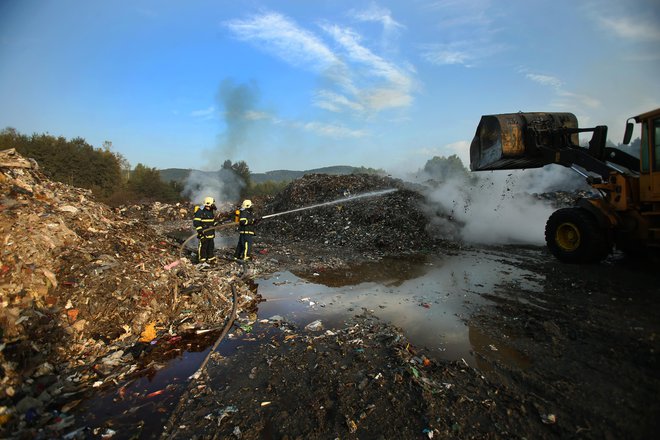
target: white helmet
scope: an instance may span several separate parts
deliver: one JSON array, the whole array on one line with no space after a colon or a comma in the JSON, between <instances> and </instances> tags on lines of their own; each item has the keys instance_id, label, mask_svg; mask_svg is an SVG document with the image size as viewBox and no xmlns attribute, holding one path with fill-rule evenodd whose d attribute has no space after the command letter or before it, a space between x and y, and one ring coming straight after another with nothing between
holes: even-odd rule
<instances>
[{"instance_id":1,"label":"white helmet","mask_svg":"<svg viewBox=\"0 0 660 440\"><path fill-rule=\"evenodd\" d=\"M252 203L251 200L247 199L242 202L242 209L247 209L252 207Z\"/></svg>"},{"instance_id":2,"label":"white helmet","mask_svg":"<svg viewBox=\"0 0 660 440\"><path fill-rule=\"evenodd\" d=\"M214 204L214 199L211 197L206 197L204 201L204 205L206 206L210 206Z\"/></svg>"}]
</instances>

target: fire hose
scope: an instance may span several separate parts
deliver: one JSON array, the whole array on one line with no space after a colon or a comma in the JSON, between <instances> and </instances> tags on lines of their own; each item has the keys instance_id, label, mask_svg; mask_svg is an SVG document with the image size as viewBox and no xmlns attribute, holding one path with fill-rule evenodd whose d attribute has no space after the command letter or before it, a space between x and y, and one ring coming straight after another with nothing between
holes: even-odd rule
<instances>
[{"instance_id":1,"label":"fire hose","mask_svg":"<svg viewBox=\"0 0 660 440\"><path fill-rule=\"evenodd\" d=\"M195 373L190 376L191 380L183 394L179 399L177 406L172 412L164 429L163 436L168 429L174 429L173 423L173 419L179 411L184 403L187 402L189 394L194 387L192 386L195 380L199 378L203 372L211 356L215 351L221 342L226 336L229 330L232 326L236 317L238 302L238 296L234 284L230 284L233 298L233 303L230 316L222 331L202 363L198 368Z\"/></svg>"},{"instance_id":2,"label":"fire hose","mask_svg":"<svg viewBox=\"0 0 660 440\"><path fill-rule=\"evenodd\" d=\"M183 250L190 241L198 236L197 232L190 236L180 245L178 255L178 261L181 261L183 258ZM203 230L202 233L213 230L217 230L224 229L228 228L232 226L236 226L236 223L233 222L229 223L225 223L209 228ZM174 288L173 309L176 305L178 300L178 283L176 283Z\"/></svg>"},{"instance_id":3,"label":"fire hose","mask_svg":"<svg viewBox=\"0 0 660 440\"><path fill-rule=\"evenodd\" d=\"M347 202L363 198L374 197L383 195L398 191L398 188L391 188L382 190L350 196L343 198L331 201L293 209L287 211L266 215L258 219L266 219L292 213L324 206ZM198 231L187 238L182 244L179 249L178 259L182 261L184 247L193 239L198 236ZM218 230L227 228L238 225L234 222L227 222L201 231L202 233L213 230ZM174 299L173 308L176 304L178 299L178 285L175 285L174 294Z\"/></svg>"},{"instance_id":4,"label":"fire hose","mask_svg":"<svg viewBox=\"0 0 660 440\"><path fill-rule=\"evenodd\" d=\"M200 377L209 361L211 356L225 337L235 320L238 306L238 296L233 282L231 286L233 301L231 313L220 335L217 339L202 363L195 373L190 376L191 380L183 396L180 398L176 408L172 412L165 429L163 435L170 429L174 429L173 423L173 419L184 403L188 400L188 396L193 388L192 383ZM265 219L313 208L342 202L348 200L379 195L397 191L397 189L386 190L354 196L348 198L295 209L283 212L267 215L260 219ZM225 229L236 225L236 222L228 222L200 231L204 233L208 231ZM180 261L183 257L183 250L189 242L199 235L197 232L190 236L181 244L178 255ZM174 289L174 298L173 307L176 307L178 296L178 282Z\"/></svg>"}]
</instances>

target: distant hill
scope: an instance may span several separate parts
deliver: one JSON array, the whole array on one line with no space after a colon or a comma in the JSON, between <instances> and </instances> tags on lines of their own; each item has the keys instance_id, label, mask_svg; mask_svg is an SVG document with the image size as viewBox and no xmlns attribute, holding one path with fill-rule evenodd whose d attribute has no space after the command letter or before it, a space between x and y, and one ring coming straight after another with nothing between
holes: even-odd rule
<instances>
[{"instance_id":1,"label":"distant hill","mask_svg":"<svg viewBox=\"0 0 660 440\"><path fill-rule=\"evenodd\" d=\"M301 177L307 174L320 174L341 175L350 174L361 169L361 168L350 166L331 166L303 171L283 170L276 170L263 173L251 173L251 178L254 183L260 183L268 181L280 182L285 181L291 181ZM172 181L184 182L191 171L188 169L169 168L167 169L159 170L161 177L164 181ZM214 175L218 171L197 171L206 174L210 176Z\"/></svg>"},{"instance_id":2,"label":"distant hill","mask_svg":"<svg viewBox=\"0 0 660 440\"><path fill-rule=\"evenodd\" d=\"M159 170L160 176L163 181L174 181L181 182L185 181L189 174L191 170L187 169L170 168L168 169Z\"/></svg>"}]
</instances>

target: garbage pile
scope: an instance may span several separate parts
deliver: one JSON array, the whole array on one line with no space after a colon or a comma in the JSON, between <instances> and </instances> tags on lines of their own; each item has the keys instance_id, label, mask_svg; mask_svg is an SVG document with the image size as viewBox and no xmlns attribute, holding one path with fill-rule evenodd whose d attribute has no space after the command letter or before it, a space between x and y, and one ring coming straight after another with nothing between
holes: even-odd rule
<instances>
[{"instance_id":1,"label":"garbage pile","mask_svg":"<svg viewBox=\"0 0 660 440\"><path fill-rule=\"evenodd\" d=\"M38 169L38 165L12 150L0 151L0 285L0 438L8 434L47 438L63 434L74 422L70 413L86 391L116 383L140 369L140 357L146 348L190 331L221 326L227 318L232 305L231 284L237 289L239 310L251 307L255 296L232 269L200 272L178 254L179 244L156 233L147 219L127 217L94 200L91 191L48 180Z\"/></svg>"},{"instance_id":2,"label":"garbage pile","mask_svg":"<svg viewBox=\"0 0 660 440\"><path fill-rule=\"evenodd\" d=\"M290 184L267 205L261 215L280 213L304 207L335 201L339 202L266 219L259 226L260 233L269 234L290 242L299 242L336 247L349 247L353 250L397 254L421 250L432 246L435 242L426 231L428 221L421 210L423 196L399 180L388 177L367 174L339 175L308 174ZM398 190L387 194L350 200L350 197L387 189Z\"/></svg>"},{"instance_id":3,"label":"garbage pile","mask_svg":"<svg viewBox=\"0 0 660 440\"><path fill-rule=\"evenodd\" d=\"M116 211L123 216L131 218L141 218L145 220L160 222L181 220L190 218L191 207L181 203L169 204L157 202L118 207Z\"/></svg>"},{"instance_id":4,"label":"garbage pile","mask_svg":"<svg viewBox=\"0 0 660 440\"><path fill-rule=\"evenodd\" d=\"M583 198L588 198L593 197L592 192L585 190L577 190L572 192L566 191L555 191L543 193L535 193L531 195L539 200L549 202L555 209L573 206L578 199Z\"/></svg>"},{"instance_id":5,"label":"garbage pile","mask_svg":"<svg viewBox=\"0 0 660 440\"><path fill-rule=\"evenodd\" d=\"M533 424L539 433L541 421L529 421L524 412L534 410L528 402L491 383L478 371L472 368L464 361L438 362L426 356L427 350L413 346L399 329L383 323L371 312L365 310L338 329L325 329L317 320L298 330L280 323L280 316L270 318L268 325L277 325L282 332L259 332L254 336L263 342L256 346L257 354L242 350L229 357L213 355L208 367L209 374L196 381L172 415L162 436L171 439L206 438L262 438L264 431L272 438L508 438Z\"/></svg>"}]
</instances>

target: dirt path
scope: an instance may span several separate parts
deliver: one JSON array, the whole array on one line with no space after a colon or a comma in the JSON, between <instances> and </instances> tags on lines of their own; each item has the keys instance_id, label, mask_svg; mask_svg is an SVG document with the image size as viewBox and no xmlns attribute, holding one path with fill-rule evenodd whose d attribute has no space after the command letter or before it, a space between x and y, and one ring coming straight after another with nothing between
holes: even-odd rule
<instances>
[{"instance_id":1,"label":"dirt path","mask_svg":"<svg viewBox=\"0 0 660 440\"><path fill-rule=\"evenodd\" d=\"M543 249L510 247L484 250L497 255L522 257L522 266L534 274L533 279L500 285L487 296L493 305L481 308L467 320L477 369L459 361L440 361L432 358L424 348L412 346L401 331L385 324L368 311L356 316L343 328L319 331L293 329L281 330L270 323L255 327L253 341L230 356L213 355L206 374L191 386L181 411L175 413L163 437L242 438L246 439L343 438L618 438L651 438L657 430L660 387L658 349L659 276L650 266L615 257L598 266L567 266L554 261ZM313 270L315 257L327 260L332 256L316 254L312 259L291 258L290 263ZM532 292L524 286L529 280L540 284L542 289Z\"/></svg>"}]
</instances>

